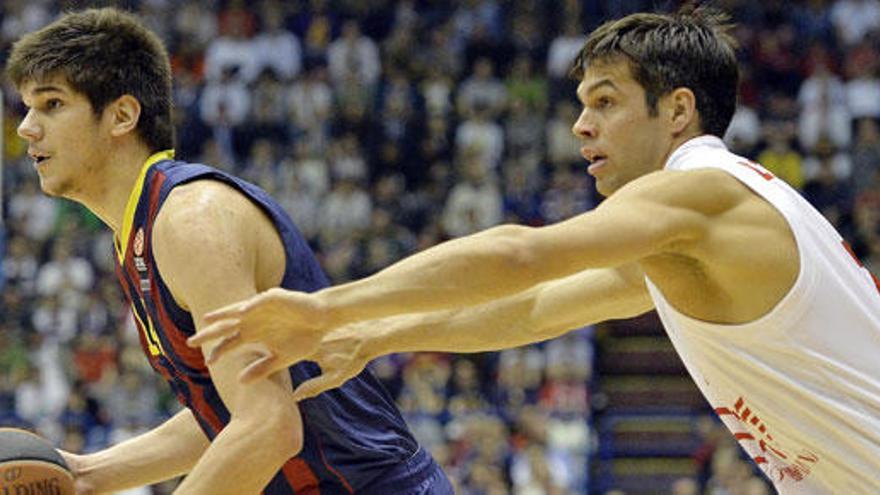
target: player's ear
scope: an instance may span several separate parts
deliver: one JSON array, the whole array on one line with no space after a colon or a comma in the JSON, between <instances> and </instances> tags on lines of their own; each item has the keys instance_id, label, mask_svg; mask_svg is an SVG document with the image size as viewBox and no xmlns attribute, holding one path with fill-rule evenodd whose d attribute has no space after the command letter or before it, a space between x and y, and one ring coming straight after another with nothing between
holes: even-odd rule
<instances>
[{"instance_id":1,"label":"player's ear","mask_svg":"<svg viewBox=\"0 0 880 495\"><path fill-rule=\"evenodd\" d=\"M696 106L696 99L692 90L686 87L677 87L667 97L667 102L671 127L674 134L679 134L686 130L693 124L698 124L698 116Z\"/></svg>"},{"instance_id":2,"label":"player's ear","mask_svg":"<svg viewBox=\"0 0 880 495\"><path fill-rule=\"evenodd\" d=\"M137 126L141 111L141 106L139 101L131 95L126 94L121 96L109 104L106 111L109 112L109 117L111 120L111 135L115 137L122 136L134 130Z\"/></svg>"}]
</instances>

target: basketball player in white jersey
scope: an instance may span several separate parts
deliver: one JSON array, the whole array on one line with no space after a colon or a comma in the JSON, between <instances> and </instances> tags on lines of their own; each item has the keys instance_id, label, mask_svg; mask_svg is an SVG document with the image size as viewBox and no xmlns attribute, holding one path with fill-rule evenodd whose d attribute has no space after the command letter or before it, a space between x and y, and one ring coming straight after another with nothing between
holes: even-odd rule
<instances>
[{"instance_id":1,"label":"basketball player in white jersey","mask_svg":"<svg viewBox=\"0 0 880 495\"><path fill-rule=\"evenodd\" d=\"M728 152L721 139L734 111L737 77L735 51L723 15L699 10L671 15L636 14L604 25L591 34L576 62L574 73L580 80L577 95L584 107L573 128L600 192L609 198L595 210L554 225L537 228L508 225L445 243L404 260L364 280L309 294L273 290L213 314L213 324L190 343L197 346L211 339L223 339L213 359L244 342L263 341L273 352L254 362L242 378L254 380L301 359L317 360L325 374L300 386L295 393L300 400L342 383L379 355L405 351L477 352L501 349L549 339L575 328L609 319L632 317L656 308L671 339L699 388L747 453L783 494L880 494L880 294L871 274L859 264L835 229L793 189L757 164Z\"/></svg>"}]
</instances>

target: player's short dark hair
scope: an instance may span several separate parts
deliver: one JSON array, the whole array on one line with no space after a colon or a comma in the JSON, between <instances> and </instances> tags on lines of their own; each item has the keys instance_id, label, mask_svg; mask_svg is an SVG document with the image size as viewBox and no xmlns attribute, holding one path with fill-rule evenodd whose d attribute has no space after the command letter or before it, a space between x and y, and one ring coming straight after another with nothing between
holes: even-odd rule
<instances>
[{"instance_id":1,"label":"player's short dark hair","mask_svg":"<svg viewBox=\"0 0 880 495\"><path fill-rule=\"evenodd\" d=\"M112 8L86 10L67 14L42 29L27 34L14 44L6 66L7 77L18 87L29 81L44 82L56 77L63 77L74 90L84 95L90 102L96 115L100 115L108 104L126 93L140 101L141 112L137 127L140 136L151 151L173 148L174 144L174 133L171 114L172 104L171 72L168 55L160 39L138 21L134 15Z\"/></svg>"},{"instance_id":2,"label":"player's short dark hair","mask_svg":"<svg viewBox=\"0 0 880 495\"><path fill-rule=\"evenodd\" d=\"M694 93L702 131L722 137L735 111L738 80L736 49L737 45L730 33L732 26L727 15L717 10L703 7L684 9L672 14L648 13L637 13L603 24L590 35L574 62L570 75L579 80L583 78L586 66L591 63L613 62L620 59L628 61L633 77L644 89L650 114L656 116L658 99L678 87L687 87Z\"/></svg>"}]
</instances>

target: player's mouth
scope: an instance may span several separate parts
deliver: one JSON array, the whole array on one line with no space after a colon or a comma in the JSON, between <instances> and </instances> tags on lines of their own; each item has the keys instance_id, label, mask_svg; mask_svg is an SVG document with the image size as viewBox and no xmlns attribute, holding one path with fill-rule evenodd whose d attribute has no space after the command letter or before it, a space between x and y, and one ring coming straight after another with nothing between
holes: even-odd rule
<instances>
[{"instance_id":1,"label":"player's mouth","mask_svg":"<svg viewBox=\"0 0 880 495\"><path fill-rule=\"evenodd\" d=\"M594 176L606 167L607 159L603 157L604 158L599 158L591 162L591 163L587 170L589 174Z\"/></svg>"},{"instance_id":2,"label":"player's mouth","mask_svg":"<svg viewBox=\"0 0 880 495\"><path fill-rule=\"evenodd\" d=\"M605 155L599 151L591 149L585 146L581 148L581 154L590 164L587 171L591 175L595 175L600 172L607 164L607 155Z\"/></svg>"},{"instance_id":3,"label":"player's mouth","mask_svg":"<svg viewBox=\"0 0 880 495\"><path fill-rule=\"evenodd\" d=\"M47 153L30 151L28 153L34 163L34 168L38 168L46 163L50 158L50 157Z\"/></svg>"}]
</instances>

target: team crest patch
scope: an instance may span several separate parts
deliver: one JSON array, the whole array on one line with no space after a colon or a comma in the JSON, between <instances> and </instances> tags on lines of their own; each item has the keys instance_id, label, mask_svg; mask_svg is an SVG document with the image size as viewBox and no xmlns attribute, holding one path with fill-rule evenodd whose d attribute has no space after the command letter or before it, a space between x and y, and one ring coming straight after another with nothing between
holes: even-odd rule
<instances>
[{"instance_id":1,"label":"team crest patch","mask_svg":"<svg viewBox=\"0 0 880 495\"><path fill-rule=\"evenodd\" d=\"M140 256L143 254L145 237L144 231L142 227L137 230L133 243L133 252L135 256Z\"/></svg>"}]
</instances>

